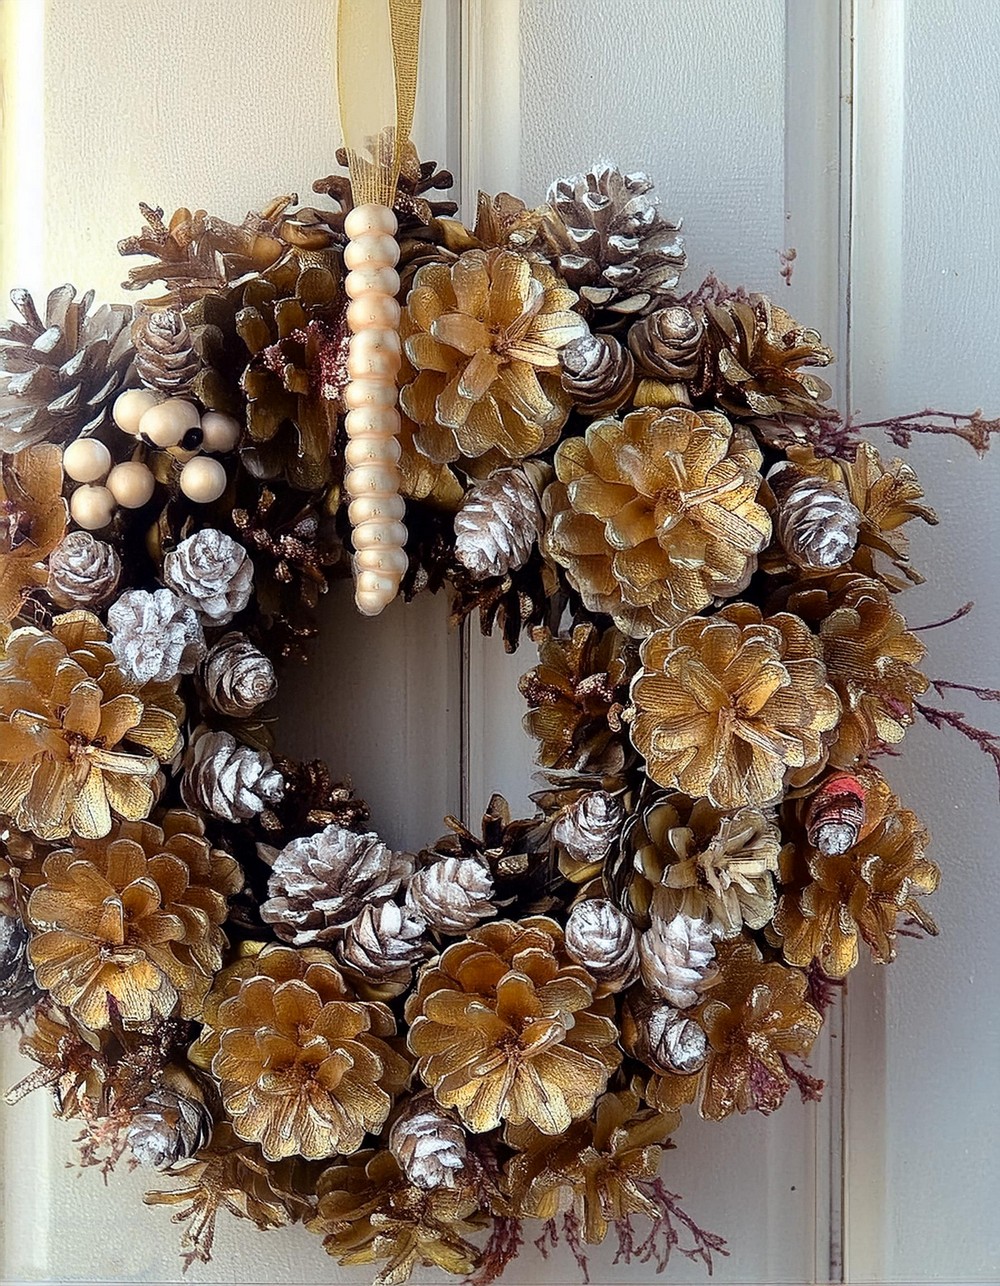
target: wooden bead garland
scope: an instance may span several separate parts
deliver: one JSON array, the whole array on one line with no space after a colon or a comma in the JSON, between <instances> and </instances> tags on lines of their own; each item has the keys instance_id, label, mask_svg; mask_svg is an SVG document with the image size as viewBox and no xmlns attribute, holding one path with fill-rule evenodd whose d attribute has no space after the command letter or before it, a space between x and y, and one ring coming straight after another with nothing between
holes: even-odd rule
<instances>
[{"instance_id":1,"label":"wooden bead garland","mask_svg":"<svg viewBox=\"0 0 1000 1286\"><path fill-rule=\"evenodd\" d=\"M399 256L396 215L385 205L363 204L348 212L344 230L350 239L343 255L349 272L344 286L351 301L346 315L352 334L348 354L349 383L344 394L348 409L345 489L352 500L348 511L353 530L356 605L364 615L377 615L395 597L408 562L405 550L404 502L399 493L399 420L396 379L401 363L398 302L399 278L394 268Z\"/></svg>"}]
</instances>

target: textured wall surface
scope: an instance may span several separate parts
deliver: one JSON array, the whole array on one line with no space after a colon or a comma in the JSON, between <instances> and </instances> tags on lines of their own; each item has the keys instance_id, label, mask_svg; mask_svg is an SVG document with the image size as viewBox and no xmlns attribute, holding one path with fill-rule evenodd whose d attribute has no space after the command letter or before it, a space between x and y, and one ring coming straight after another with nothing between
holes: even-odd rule
<instances>
[{"instance_id":1,"label":"textured wall surface","mask_svg":"<svg viewBox=\"0 0 1000 1286\"><path fill-rule=\"evenodd\" d=\"M867 419L933 406L1000 411L997 348L1000 264L996 251L1000 109L990 91L1000 46L1000 12L986 0L787 0L427 0L417 144L458 172L463 192L504 187L541 199L549 182L606 157L653 174L670 213L684 216L692 286L711 268L724 279L767 291L830 337L842 356L836 374L840 399ZM989 762L957 738L918 727L888 770L904 797L931 822L945 879L932 905L943 936L925 943L904 942L891 970L860 970L816 1062L832 1090L820 1108L790 1101L774 1118L682 1125L663 1177L699 1221L728 1235L734 1254L717 1268L716 1281L801 1282L841 1274L853 1280L990 1281L1000 1277L1000 1131L994 1097L999 1063L996 796ZM329 0L258 0L137 6L132 0L0 0L3 40L0 284L42 290L67 278L116 299L125 268L114 242L139 228L138 203L201 206L236 220L257 203L331 172L336 143ZM459 800L463 731L472 812L498 787L522 802L531 786L514 679L529 663L473 636L465 652L445 628L445 603L433 599L368 622L351 615L346 595L331 595L324 609L328 648L287 682L282 739L294 753L321 753L353 776L389 839L425 844ZM146 1175L67 1172L73 1126L52 1121L44 1095L0 1111L0 1277L31 1280L179 1281L175 1229L164 1211L141 1207ZM942 525L914 533L915 557L928 582L906 597L913 622L933 622L975 597L978 611L952 628L926 634L931 675L998 685L998 454L980 463L965 445L941 438L911 452ZM371 1274L339 1269L302 1229L266 1235L221 1218L214 1263L192 1269L188 1281L365 1283ZM507 1275L512 1283L579 1281L570 1255L544 1262L531 1247ZM592 1261L594 1282L651 1282L648 1266L614 1267L608 1252ZM676 1260L664 1280L702 1281L700 1269ZM0 1059L5 1084L22 1073L6 1038ZM791 286L781 281L779 251L798 250ZM370 657L392 677L375 685L363 678ZM968 709L975 723L997 726L997 711ZM462 10L464 57L455 43Z\"/></svg>"}]
</instances>

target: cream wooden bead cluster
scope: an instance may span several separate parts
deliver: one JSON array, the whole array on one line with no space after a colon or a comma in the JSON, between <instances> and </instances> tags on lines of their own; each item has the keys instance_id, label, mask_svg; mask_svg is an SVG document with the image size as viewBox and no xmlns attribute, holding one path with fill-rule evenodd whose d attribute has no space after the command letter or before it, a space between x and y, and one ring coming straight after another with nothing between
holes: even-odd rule
<instances>
[{"instance_id":1,"label":"cream wooden bead cluster","mask_svg":"<svg viewBox=\"0 0 1000 1286\"><path fill-rule=\"evenodd\" d=\"M116 401L113 412L114 421L122 431L153 447L166 451L182 464L179 481L181 492L194 503L207 504L221 498L227 484L227 474L221 462L204 453L221 454L233 450L240 440L241 426L233 417L212 411L202 413L193 402L181 397L168 397L147 389L133 389L122 393Z\"/></svg>"},{"instance_id":2,"label":"cream wooden bead cluster","mask_svg":"<svg viewBox=\"0 0 1000 1286\"><path fill-rule=\"evenodd\" d=\"M95 438L79 438L67 445L63 453L63 469L68 478L80 484L70 497L70 514L77 526L85 530L99 530L109 525L119 507L136 509L145 505L153 495L155 480L150 470L142 462L128 461L113 465L110 451L104 443Z\"/></svg>"},{"instance_id":3,"label":"cream wooden bead cluster","mask_svg":"<svg viewBox=\"0 0 1000 1286\"><path fill-rule=\"evenodd\" d=\"M395 267L399 257L394 211L383 205L364 204L348 212L344 227L349 240L345 250L346 292L350 299L346 317L352 334L348 355L348 384L345 391L347 435L345 489L350 497L349 516L353 531L356 606L364 615L376 615L395 598L408 562L405 550L404 501L399 491L400 421L397 406L397 377L401 362L399 328L400 308L396 298L400 284Z\"/></svg>"}]
</instances>

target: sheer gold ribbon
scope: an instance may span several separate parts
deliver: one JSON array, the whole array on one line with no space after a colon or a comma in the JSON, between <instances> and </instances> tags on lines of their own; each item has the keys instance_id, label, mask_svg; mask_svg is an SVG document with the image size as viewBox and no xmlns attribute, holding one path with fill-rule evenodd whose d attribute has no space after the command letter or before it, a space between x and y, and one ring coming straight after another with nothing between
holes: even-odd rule
<instances>
[{"instance_id":1,"label":"sheer gold ribbon","mask_svg":"<svg viewBox=\"0 0 1000 1286\"><path fill-rule=\"evenodd\" d=\"M337 31L337 68L339 109L355 204L376 203L392 207L399 171L412 126L416 92L421 0L339 0Z\"/></svg>"}]
</instances>

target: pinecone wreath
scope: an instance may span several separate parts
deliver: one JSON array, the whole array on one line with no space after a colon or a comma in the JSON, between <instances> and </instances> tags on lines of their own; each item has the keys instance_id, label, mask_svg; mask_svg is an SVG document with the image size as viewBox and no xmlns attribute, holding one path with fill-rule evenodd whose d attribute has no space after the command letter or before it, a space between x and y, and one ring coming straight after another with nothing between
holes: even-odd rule
<instances>
[{"instance_id":1,"label":"pinecone wreath","mask_svg":"<svg viewBox=\"0 0 1000 1286\"><path fill-rule=\"evenodd\" d=\"M675 1248L710 1267L724 1244L683 1212L656 1174L683 1111L709 1120L776 1109L794 1085L811 1098L822 1088L804 1069L837 983L865 954L888 963L904 936L938 931L922 902L940 881L925 826L886 783L880 760L918 717L994 745L937 694L999 694L924 676L925 636L906 625L899 594L921 577L910 561L909 523L936 521L911 467L855 440L814 371L832 358L822 339L763 296L708 283L679 295L684 248L649 179L605 165L555 184L537 210L509 194L481 194L471 227L442 196L452 177L384 137L376 152L402 156L394 211L355 202L346 175L317 180L315 208L281 195L235 223L199 209L142 207L146 225L121 251L152 260L130 269L128 288L163 287L134 311L57 287L42 310L15 291L19 319L0 329L0 1026L16 1027L32 1069L10 1096L49 1086L59 1114L79 1119L83 1164L136 1163L159 1175L148 1204L174 1206L186 1262L209 1259L219 1211L270 1228L300 1223L342 1264L378 1264L377 1286L400 1286L420 1264L489 1286L526 1240L571 1245L583 1275L588 1247L610 1236L618 1258L663 1266ZM378 816L324 763L285 754L281 675L315 651L320 596L350 576L362 609L439 590L513 651L526 631L537 649L518 684L540 781L523 816L494 793L477 828L454 816L408 850L387 842ZM363 695L335 717L366 718ZM904 438L927 421L919 415L896 426Z\"/></svg>"}]
</instances>

